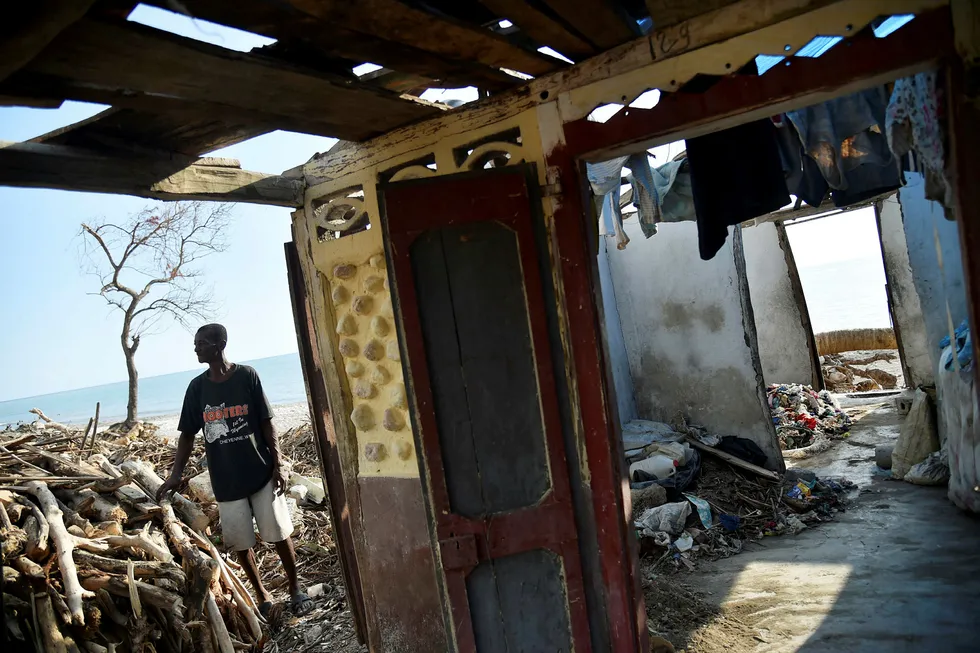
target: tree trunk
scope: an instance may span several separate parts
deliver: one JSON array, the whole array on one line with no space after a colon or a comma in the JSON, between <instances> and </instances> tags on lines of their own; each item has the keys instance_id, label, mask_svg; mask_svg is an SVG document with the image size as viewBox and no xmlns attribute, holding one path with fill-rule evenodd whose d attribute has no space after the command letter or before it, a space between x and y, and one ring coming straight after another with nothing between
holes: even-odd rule
<instances>
[{"instance_id":1,"label":"tree trunk","mask_svg":"<svg viewBox=\"0 0 980 653\"><path fill-rule=\"evenodd\" d=\"M139 344L139 337L132 338L132 344L130 344L131 313L136 307L136 302L134 301L124 319L121 337L121 345L124 353L128 378L128 390L127 413L125 428L130 429L136 425L138 416L138 373L135 361L135 354Z\"/></svg>"}]
</instances>

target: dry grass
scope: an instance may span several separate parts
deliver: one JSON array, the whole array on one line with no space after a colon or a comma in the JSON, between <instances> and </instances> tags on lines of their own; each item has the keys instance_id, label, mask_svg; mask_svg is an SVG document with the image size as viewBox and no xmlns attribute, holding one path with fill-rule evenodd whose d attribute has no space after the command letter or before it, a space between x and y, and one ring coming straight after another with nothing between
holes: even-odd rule
<instances>
[{"instance_id":1,"label":"dry grass","mask_svg":"<svg viewBox=\"0 0 980 653\"><path fill-rule=\"evenodd\" d=\"M849 351L891 349L897 349L897 343L893 329L887 328L869 328L865 329L842 330L820 333L815 335L817 350L820 355L825 355Z\"/></svg>"}]
</instances>

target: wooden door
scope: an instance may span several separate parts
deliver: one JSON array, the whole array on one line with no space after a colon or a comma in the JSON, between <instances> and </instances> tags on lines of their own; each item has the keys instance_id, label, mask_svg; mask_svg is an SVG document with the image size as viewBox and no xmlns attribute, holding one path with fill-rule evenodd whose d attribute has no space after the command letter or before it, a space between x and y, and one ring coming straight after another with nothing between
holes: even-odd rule
<instances>
[{"instance_id":1,"label":"wooden door","mask_svg":"<svg viewBox=\"0 0 980 653\"><path fill-rule=\"evenodd\" d=\"M341 462L330 413L324 379L320 365L320 358L306 286L295 242L291 241L284 245L289 289L301 363L324 485L326 491L343 580L353 619L356 638L363 645L367 640L367 620L360 574L355 553L353 532L349 517L351 511L341 469Z\"/></svg>"},{"instance_id":2,"label":"wooden door","mask_svg":"<svg viewBox=\"0 0 980 653\"><path fill-rule=\"evenodd\" d=\"M400 307L406 368L416 409L414 414L445 595L451 620L450 635L460 653L587 652L591 649L576 528L546 318L542 284L551 283L546 251L538 239L535 176L529 165L390 184L380 189L394 281L393 297Z\"/></svg>"}]
</instances>

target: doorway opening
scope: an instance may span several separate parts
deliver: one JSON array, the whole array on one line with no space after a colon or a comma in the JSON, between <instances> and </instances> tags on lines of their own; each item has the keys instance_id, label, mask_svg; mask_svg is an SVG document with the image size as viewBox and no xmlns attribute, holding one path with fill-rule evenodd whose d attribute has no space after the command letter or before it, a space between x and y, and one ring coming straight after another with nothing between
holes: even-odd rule
<instances>
[{"instance_id":1,"label":"doorway opening","mask_svg":"<svg viewBox=\"0 0 980 653\"><path fill-rule=\"evenodd\" d=\"M875 208L871 207L800 219L786 224L786 232L796 262L820 362L820 370L825 388L835 393L872 392L906 388L906 383L901 356L892 318Z\"/></svg>"}]
</instances>

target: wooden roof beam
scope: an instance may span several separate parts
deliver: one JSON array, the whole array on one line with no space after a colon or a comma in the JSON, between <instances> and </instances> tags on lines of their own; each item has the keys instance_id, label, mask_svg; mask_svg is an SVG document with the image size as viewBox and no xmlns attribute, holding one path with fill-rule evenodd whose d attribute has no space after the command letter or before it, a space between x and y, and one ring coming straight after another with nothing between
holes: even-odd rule
<instances>
[{"instance_id":1,"label":"wooden roof beam","mask_svg":"<svg viewBox=\"0 0 980 653\"><path fill-rule=\"evenodd\" d=\"M480 0L481 3L501 17L509 20L531 39L541 44L548 46L572 60L578 61L598 52L597 48L554 17L541 10L534 5L523 0Z\"/></svg>"},{"instance_id":2,"label":"wooden roof beam","mask_svg":"<svg viewBox=\"0 0 980 653\"><path fill-rule=\"evenodd\" d=\"M560 61L516 46L503 37L485 28L472 26L414 8L395 0L360 0L354 3L347 0L284 0L299 11L323 21L325 25L336 25L358 33L420 49L447 59L453 59L482 64L495 69L506 68L534 76L545 74L561 67Z\"/></svg>"},{"instance_id":3,"label":"wooden roof beam","mask_svg":"<svg viewBox=\"0 0 980 653\"><path fill-rule=\"evenodd\" d=\"M604 51L632 40L641 35L638 24L630 18L626 11L613 0L542 0L546 5L581 34L600 51Z\"/></svg>"},{"instance_id":4,"label":"wooden roof beam","mask_svg":"<svg viewBox=\"0 0 980 653\"><path fill-rule=\"evenodd\" d=\"M35 0L31 2L17 2L5 4L3 26L0 30L0 82L26 65L66 28L83 17L95 0Z\"/></svg>"},{"instance_id":5,"label":"wooden roof beam","mask_svg":"<svg viewBox=\"0 0 980 653\"><path fill-rule=\"evenodd\" d=\"M439 113L435 106L381 89L368 87L351 80L217 47L133 23L85 18L65 31L23 71L23 75L39 74L64 80L71 85L127 95L142 95L150 99L165 98L204 103L216 109L215 120L221 120L220 108L258 112L275 118L278 128L291 129L294 122L306 124L312 133L358 141Z\"/></svg>"},{"instance_id":6,"label":"wooden roof beam","mask_svg":"<svg viewBox=\"0 0 980 653\"><path fill-rule=\"evenodd\" d=\"M303 0L238 4L222 0L185 0L183 4L191 16L285 41L303 41L306 47L319 49L325 53L358 62L370 62L400 73L419 76L418 82L411 82L410 86L475 86L495 92L520 85L519 80L499 70L500 65L487 63L485 59L506 63L505 67L534 75L562 66L551 58L525 50L486 29L466 25L403 5L395 0L350 3L346 0L307 2ZM165 0L148 0L150 4L171 10ZM387 88L387 78L377 78L373 84ZM412 19L395 30L389 28L401 19ZM458 51L453 49L453 43L462 43ZM396 79L395 88L401 87L402 80Z\"/></svg>"},{"instance_id":7,"label":"wooden roof beam","mask_svg":"<svg viewBox=\"0 0 980 653\"><path fill-rule=\"evenodd\" d=\"M299 179L242 170L236 159L195 159L176 155L166 158L108 156L91 150L39 143L18 143L0 142L0 185L130 195L160 200L202 200L251 203L291 207L302 206L305 183Z\"/></svg>"}]
</instances>

